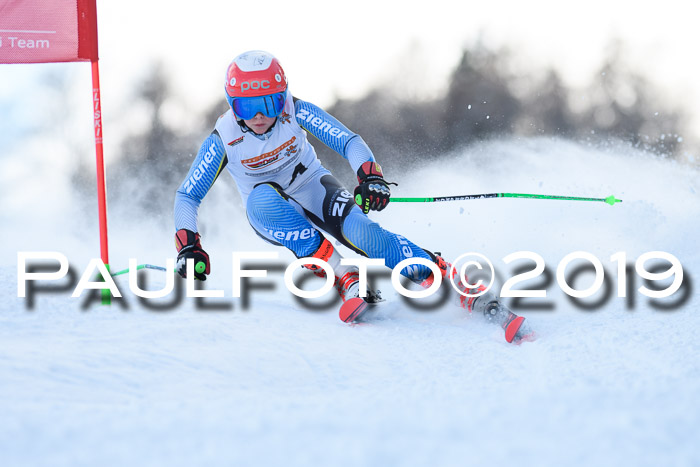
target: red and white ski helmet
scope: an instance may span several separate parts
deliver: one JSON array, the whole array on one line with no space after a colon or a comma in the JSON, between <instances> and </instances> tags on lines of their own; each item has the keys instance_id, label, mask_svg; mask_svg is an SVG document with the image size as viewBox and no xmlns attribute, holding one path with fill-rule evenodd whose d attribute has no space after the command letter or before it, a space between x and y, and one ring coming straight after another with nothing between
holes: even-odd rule
<instances>
[{"instance_id":1,"label":"red and white ski helmet","mask_svg":"<svg viewBox=\"0 0 700 467\"><path fill-rule=\"evenodd\" d=\"M257 50L246 52L236 57L227 68L225 86L226 96L230 106L235 111L234 101L240 99L242 103L247 98L276 95L286 97L287 85L287 78L277 58L267 52ZM237 116L245 119L242 115Z\"/></svg>"}]
</instances>

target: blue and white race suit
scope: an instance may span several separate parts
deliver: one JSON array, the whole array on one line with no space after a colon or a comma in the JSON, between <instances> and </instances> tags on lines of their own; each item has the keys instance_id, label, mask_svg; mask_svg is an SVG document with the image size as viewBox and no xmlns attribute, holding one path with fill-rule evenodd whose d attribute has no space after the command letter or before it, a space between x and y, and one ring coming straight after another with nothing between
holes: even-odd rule
<instances>
[{"instance_id":1,"label":"blue and white race suit","mask_svg":"<svg viewBox=\"0 0 700 467\"><path fill-rule=\"evenodd\" d=\"M176 193L174 213L176 230L185 229L198 233L197 214L201 202L224 168L231 174L244 201L249 222L258 234L269 242L287 247L299 258L314 255L322 241L321 229L357 253L372 258L383 258L387 266L392 268L401 261L410 257L431 258L426 252L405 238L384 229L369 219L353 201L353 197L321 163L306 136L307 131L348 160L355 173L362 163L375 160L371 151L362 138L348 129L335 118L313 104L294 98L289 93L284 108L271 130L260 136L239 124L230 109L217 120L214 130L204 141L188 174ZM402 270L403 274L418 283L430 276L430 269L420 264Z\"/></svg>"}]
</instances>

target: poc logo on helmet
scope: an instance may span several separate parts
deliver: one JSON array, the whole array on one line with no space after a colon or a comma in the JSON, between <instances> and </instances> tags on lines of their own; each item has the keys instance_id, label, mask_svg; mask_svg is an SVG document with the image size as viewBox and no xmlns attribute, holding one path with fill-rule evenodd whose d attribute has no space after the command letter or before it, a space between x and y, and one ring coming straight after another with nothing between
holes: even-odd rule
<instances>
[{"instance_id":1,"label":"poc logo on helmet","mask_svg":"<svg viewBox=\"0 0 700 467\"><path fill-rule=\"evenodd\" d=\"M266 89L270 88L270 82L267 80L262 80L260 81L255 80L251 81L245 81L241 83L241 91L244 92L247 90Z\"/></svg>"}]
</instances>

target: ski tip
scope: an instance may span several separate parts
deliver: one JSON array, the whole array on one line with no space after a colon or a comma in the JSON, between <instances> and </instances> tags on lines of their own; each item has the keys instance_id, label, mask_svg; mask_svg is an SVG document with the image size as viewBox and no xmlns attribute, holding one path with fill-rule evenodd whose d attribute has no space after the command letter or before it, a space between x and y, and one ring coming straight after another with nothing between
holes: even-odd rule
<instances>
[{"instance_id":1,"label":"ski tip","mask_svg":"<svg viewBox=\"0 0 700 467\"><path fill-rule=\"evenodd\" d=\"M519 344L523 342L533 342L537 337L534 331L526 324L524 324L526 318L518 316L509 322L505 329L505 338L508 343Z\"/></svg>"},{"instance_id":2,"label":"ski tip","mask_svg":"<svg viewBox=\"0 0 700 467\"><path fill-rule=\"evenodd\" d=\"M508 343L512 343L517 333L524 322L525 318L520 316L518 316L511 320L508 324L505 329L505 338Z\"/></svg>"},{"instance_id":3,"label":"ski tip","mask_svg":"<svg viewBox=\"0 0 700 467\"><path fill-rule=\"evenodd\" d=\"M346 323L350 323L356 320L361 316L362 316L369 305L362 298L357 297L346 300L341 307L339 312L339 316L342 321Z\"/></svg>"}]
</instances>

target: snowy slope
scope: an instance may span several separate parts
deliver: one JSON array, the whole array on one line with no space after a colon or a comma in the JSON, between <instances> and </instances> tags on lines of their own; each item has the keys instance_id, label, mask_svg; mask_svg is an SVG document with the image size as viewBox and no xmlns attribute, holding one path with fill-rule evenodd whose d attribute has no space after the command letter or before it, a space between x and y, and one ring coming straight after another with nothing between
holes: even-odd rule
<instances>
[{"instance_id":1,"label":"snowy slope","mask_svg":"<svg viewBox=\"0 0 700 467\"><path fill-rule=\"evenodd\" d=\"M284 290L280 273L270 273L269 281L278 283L274 291L253 291L249 309L230 297L223 300L224 310L199 310L191 300L158 312L145 308L130 294L125 276L117 280L130 308L92 306L87 309L67 291L38 294L33 309L16 296L16 251L46 250L64 252L79 276L96 248L96 228L88 221L68 224L60 220L80 218L69 207L53 206L50 199L5 213L1 232L15 243L3 246L0 277L0 464L5 465L568 465L698 465L700 430L700 356L697 280L700 264L696 238L700 223L697 171L622 147L593 148L562 141L522 140L484 144L454 155L453 160L428 167L416 185L415 174L397 174L396 196L443 195L502 191L622 197L623 204L498 199L427 205L392 205L388 211L371 215L384 226L450 258L473 250L490 258L503 279L513 274L501 258L523 249L542 255L551 273L566 254L583 249L599 258L610 276L612 293L605 304L587 312L569 302L554 281L547 289L548 311L521 311L539 332L540 340L519 346L507 345L498 329L447 304L433 311L417 311L404 304L386 281L380 286L389 300L378 309L381 318L366 326L346 326L338 320L335 306L318 311L306 310ZM644 251L672 252L684 266L688 299L673 311L654 310L649 300L635 291L634 302L617 297L616 267L609 256L624 250L632 263ZM171 228L151 219L131 228L124 218L114 216L110 248L114 268L125 267L128 256L159 265L172 253ZM231 228L212 229L205 246L214 259L215 273L206 286L231 292L230 254L232 250L270 250L241 222L225 217ZM162 273L146 272L153 287L163 282ZM592 276L581 276L578 289L590 285ZM207 212L209 226L216 222L214 207ZM279 263L293 260L282 252Z\"/></svg>"}]
</instances>

